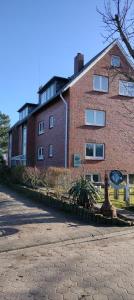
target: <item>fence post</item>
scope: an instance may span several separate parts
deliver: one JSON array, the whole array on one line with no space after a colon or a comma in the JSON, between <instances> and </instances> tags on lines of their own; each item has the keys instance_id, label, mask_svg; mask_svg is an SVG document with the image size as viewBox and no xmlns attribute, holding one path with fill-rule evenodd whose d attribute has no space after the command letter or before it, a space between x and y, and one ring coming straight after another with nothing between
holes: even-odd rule
<instances>
[{"instance_id":1,"label":"fence post","mask_svg":"<svg viewBox=\"0 0 134 300\"><path fill-rule=\"evenodd\" d=\"M128 204L130 204L130 199L129 186L129 176L127 173L127 181L126 185L124 189L124 201Z\"/></svg>"}]
</instances>

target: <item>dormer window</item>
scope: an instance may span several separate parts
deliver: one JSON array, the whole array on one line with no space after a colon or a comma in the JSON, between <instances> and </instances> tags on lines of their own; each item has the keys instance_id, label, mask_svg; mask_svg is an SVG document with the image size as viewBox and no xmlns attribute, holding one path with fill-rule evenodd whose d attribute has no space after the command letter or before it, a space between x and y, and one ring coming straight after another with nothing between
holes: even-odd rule
<instances>
[{"instance_id":1,"label":"dormer window","mask_svg":"<svg viewBox=\"0 0 134 300\"><path fill-rule=\"evenodd\" d=\"M41 101L41 104L46 102L54 96L56 91L55 84L50 85L43 93L42 93L40 97Z\"/></svg>"},{"instance_id":2,"label":"dormer window","mask_svg":"<svg viewBox=\"0 0 134 300\"><path fill-rule=\"evenodd\" d=\"M28 116L37 106L38 105L34 103L30 103L28 102L26 103L18 110L19 114L19 120L22 120Z\"/></svg>"},{"instance_id":3,"label":"dormer window","mask_svg":"<svg viewBox=\"0 0 134 300\"><path fill-rule=\"evenodd\" d=\"M111 60L111 66L116 67L120 67L120 57L118 56L112 55Z\"/></svg>"},{"instance_id":4,"label":"dormer window","mask_svg":"<svg viewBox=\"0 0 134 300\"><path fill-rule=\"evenodd\" d=\"M28 107L26 107L26 108L19 112L19 120L21 120L25 118L26 116L27 118L28 112Z\"/></svg>"}]
</instances>

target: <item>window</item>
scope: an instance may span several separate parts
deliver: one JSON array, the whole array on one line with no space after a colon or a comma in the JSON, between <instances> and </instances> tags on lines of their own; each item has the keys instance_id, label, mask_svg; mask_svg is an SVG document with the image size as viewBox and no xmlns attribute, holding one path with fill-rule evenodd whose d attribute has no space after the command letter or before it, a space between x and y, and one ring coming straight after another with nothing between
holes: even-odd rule
<instances>
[{"instance_id":1,"label":"window","mask_svg":"<svg viewBox=\"0 0 134 300\"><path fill-rule=\"evenodd\" d=\"M134 97L134 82L130 82L121 80L119 82L119 95L127 96L132 97Z\"/></svg>"},{"instance_id":2,"label":"window","mask_svg":"<svg viewBox=\"0 0 134 300\"><path fill-rule=\"evenodd\" d=\"M49 119L49 128L53 128L54 126L54 116L50 116Z\"/></svg>"},{"instance_id":3,"label":"window","mask_svg":"<svg viewBox=\"0 0 134 300\"><path fill-rule=\"evenodd\" d=\"M39 121L38 128L38 133L39 135L44 133L45 129L45 123L46 122L42 121L40 123Z\"/></svg>"},{"instance_id":4,"label":"window","mask_svg":"<svg viewBox=\"0 0 134 300\"><path fill-rule=\"evenodd\" d=\"M19 114L19 119L21 120L25 118L28 114L29 111L27 106L26 108L22 110Z\"/></svg>"},{"instance_id":5,"label":"window","mask_svg":"<svg viewBox=\"0 0 134 300\"><path fill-rule=\"evenodd\" d=\"M26 153L27 143L27 127L25 126L23 126L22 131L22 156L23 154L25 158L26 157Z\"/></svg>"},{"instance_id":6,"label":"window","mask_svg":"<svg viewBox=\"0 0 134 300\"><path fill-rule=\"evenodd\" d=\"M88 159L94 159L99 160L104 159L104 144L95 144L89 143L87 144L86 145L85 158Z\"/></svg>"},{"instance_id":7,"label":"window","mask_svg":"<svg viewBox=\"0 0 134 300\"><path fill-rule=\"evenodd\" d=\"M92 182L96 182L95 183L102 181L101 180L100 174L94 173L96 174L87 174L85 177L86 179Z\"/></svg>"},{"instance_id":8,"label":"window","mask_svg":"<svg viewBox=\"0 0 134 300\"><path fill-rule=\"evenodd\" d=\"M108 92L108 77L98 75L94 75L93 78L93 90L97 91Z\"/></svg>"},{"instance_id":9,"label":"window","mask_svg":"<svg viewBox=\"0 0 134 300\"><path fill-rule=\"evenodd\" d=\"M85 123L86 125L99 126L105 126L105 113L104 111L94 110L86 109L85 114Z\"/></svg>"},{"instance_id":10,"label":"window","mask_svg":"<svg viewBox=\"0 0 134 300\"><path fill-rule=\"evenodd\" d=\"M111 65L114 67L120 67L120 58L121 57L112 55L111 60Z\"/></svg>"},{"instance_id":11,"label":"window","mask_svg":"<svg viewBox=\"0 0 134 300\"><path fill-rule=\"evenodd\" d=\"M49 146L49 157L53 157L53 145L51 143Z\"/></svg>"},{"instance_id":12,"label":"window","mask_svg":"<svg viewBox=\"0 0 134 300\"><path fill-rule=\"evenodd\" d=\"M46 102L55 95L56 89L56 88L55 84L50 85L43 93L42 93L40 97L41 101L41 103L45 103Z\"/></svg>"},{"instance_id":13,"label":"window","mask_svg":"<svg viewBox=\"0 0 134 300\"><path fill-rule=\"evenodd\" d=\"M43 147L39 147L38 150L38 160L43 160L44 158L44 148Z\"/></svg>"}]
</instances>

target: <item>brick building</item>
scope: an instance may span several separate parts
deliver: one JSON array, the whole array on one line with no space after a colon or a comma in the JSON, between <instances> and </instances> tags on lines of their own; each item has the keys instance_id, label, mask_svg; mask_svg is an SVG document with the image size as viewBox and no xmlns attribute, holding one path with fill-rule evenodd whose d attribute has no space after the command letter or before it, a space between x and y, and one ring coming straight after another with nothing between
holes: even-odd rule
<instances>
[{"instance_id":1,"label":"brick building","mask_svg":"<svg viewBox=\"0 0 134 300\"><path fill-rule=\"evenodd\" d=\"M84 56L79 52L74 61L74 73L72 77L68 78L64 78L55 76L43 86L38 89L39 103L35 104L27 103L19 109L19 121L10 129L9 138L9 164L14 165L21 164L29 166L46 167L52 166L70 168L75 175L83 173L88 176L92 181L103 181L105 170L110 170L115 169L122 170L127 174L134 174L134 140L133 127L134 123L133 119L134 109L134 83L129 80L122 74L124 72L128 74L133 71L133 67L121 45L118 41L114 41L88 62L84 65Z\"/></svg>"}]
</instances>

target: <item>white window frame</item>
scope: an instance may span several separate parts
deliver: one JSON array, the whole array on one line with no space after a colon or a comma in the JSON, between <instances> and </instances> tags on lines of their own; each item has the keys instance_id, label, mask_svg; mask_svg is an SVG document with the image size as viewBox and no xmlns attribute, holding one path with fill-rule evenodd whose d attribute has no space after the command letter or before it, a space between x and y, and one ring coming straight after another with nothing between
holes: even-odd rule
<instances>
[{"instance_id":1,"label":"white window frame","mask_svg":"<svg viewBox=\"0 0 134 300\"><path fill-rule=\"evenodd\" d=\"M107 76L99 75L95 75L94 73L93 78L93 89L94 91L103 92L107 93L109 89L109 78ZM108 85L107 90L102 88L102 79L105 78L108 80ZM95 77L99 77L100 81L100 88L99 89L95 87Z\"/></svg>"},{"instance_id":2,"label":"white window frame","mask_svg":"<svg viewBox=\"0 0 134 300\"><path fill-rule=\"evenodd\" d=\"M44 147L40 146L39 148L38 146L37 152L37 156L38 160L44 160ZM41 150L41 154L40 152Z\"/></svg>"},{"instance_id":3,"label":"white window frame","mask_svg":"<svg viewBox=\"0 0 134 300\"><path fill-rule=\"evenodd\" d=\"M45 125L45 122L44 121L40 121L38 124L38 134L40 135L44 133L45 131L45 127L44 129Z\"/></svg>"},{"instance_id":4,"label":"white window frame","mask_svg":"<svg viewBox=\"0 0 134 300\"><path fill-rule=\"evenodd\" d=\"M49 152L48 150L49 157L53 157L53 144L49 144Z\"/></svg>"},{"instance_id":5,"label":"white window frame","mask_svg":"<svg viewBox=\"0 0 134 300\"><path fill-rule=\"evenodd\" d=\"M102 143L86 143L85 146L85 159L90 160L104 160L104 155L105 145ZM102 145L103 147L103 156L99 157L95 155L96 151L96 145ZM86 146L89 144L93 145L93 156L87 156L86 153Z\"/></svg>"},{"instance_id":6,"label":"white window frame","mask_svg":"<svg viewBox=\"0 0 134 300\"><path fill-rule=\"evenodd\" d=\"M49 117L49 127L50 129L54 127L54 116L52 115L50 116Z\"/></svg>"},{"instance_id":7,"label":"white window frame","mask_svg":"<svg viewBox=\"0 0 134 300\"><path fill-rule=\"evenodd\" d=\"M91 109L86 108L88 109L85 109L85 125L96 126L100 127L104 127L106 123L106 112L104 111ZM97 123L97 112L101 112L104 113L104 124L102 125L101 123L101 125ZM94 123L89 123L87 120L87 112L89 111L93 111L94 115Z\"/></svg>"},{"instance_id":8,"label":"white window frame","mask_svg":"<svg viewBox=\"0 0 134 300\"><path fill-rule=\"evenodd\" d=\"M133 84L133 89L134 87L134 82L124 81L126 80L119 80L119 95L129 97L134 97L134 92L133 90L133 95L131 95L129 94L129 90L128 87L129 89L129 84ZM122 91L121 84L124 83L124 91L126 91L126 93L124 92L123 94Z\"/></svg>"},{"instance_id":9,"label":"white window frame","mask_svg":"<svg viewBox=\"0 0 134 300\"><path fill-rule=\"evenodd\" d=\"M121 64L120 57L116 55L112 55L111 58L111 66L119 68ZM119 64L115 65L117 64L114 64L114 59L118 59L119 60Z\"/></svg>"}]
</instances>

